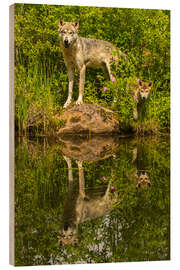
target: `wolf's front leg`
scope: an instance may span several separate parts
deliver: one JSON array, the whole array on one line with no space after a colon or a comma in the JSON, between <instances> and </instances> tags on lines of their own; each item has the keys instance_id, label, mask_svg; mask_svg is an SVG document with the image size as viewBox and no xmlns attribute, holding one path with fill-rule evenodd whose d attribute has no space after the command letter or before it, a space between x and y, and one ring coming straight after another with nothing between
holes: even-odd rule
<instances>
[{"instance_id":1,"label":"wolf's front leg","mask_svg":"<svg viewBox=\"0 0 180 270\"><path fill-rule=\"evenodd\" d=\"M70 158L64 155L65 156L63 156L67 164L68 168L68 176L69 184L73 182L72 166L72 163Z\"/></svg>"},{"instance_id":2,"label":"wolf's front leg","mask_svg":"<svg viewBox=\"0 0 180 270\"><path fill-rule=\"evenodd\" d=\"M86 67L84 64L80 70L80 74L79 87L79 96L77 101L75 101L77 102L75 103L79 105L83 103L83 95L84 91L85 77Z\"/></svg>"},{"instance_id":3,"label":"wolf's front leg","mask_svg":"<svg viewBox=\"0 0 180 270\"><path fill-rule=\"evenodd\" d=\"M70 104L72 100L73 87L74 79L74 68L68 68L68 76L69 80L68 91L68 97L66 102L63 107L65 108L70 105Z\"/></svg>"},{"instance_id":4,"label":"wolf's front leg","mask_svg":"<svg viewBox=\"0 0 180 270\"><path fill-rule=\"evenodd\" d=\"M133 119L137 121L138 119L138 114L137 107L135 105L133 108Z\"/></svg>"},{"instance_id":5,"label":"wolf's front leg","mask_svg":"<svg viewBox=\"0 0 180 270\"><path fill-rule=\"evenodd\" d=\"M133 149L132 156L132 163L134 163L134 162L137 158L137 147L136 145Z\"/></svg>"}]
</instances>

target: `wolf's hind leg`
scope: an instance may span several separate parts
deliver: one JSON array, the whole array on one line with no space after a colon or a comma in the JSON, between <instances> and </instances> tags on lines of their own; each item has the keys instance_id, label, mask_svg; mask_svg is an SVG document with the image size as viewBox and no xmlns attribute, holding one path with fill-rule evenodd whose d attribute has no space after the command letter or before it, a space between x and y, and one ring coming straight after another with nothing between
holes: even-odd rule
<instances>
[{"instance_id":1,"label":"wolf's hind leg","mask_svg":"<svg viewBox=\"0 0 180 270\"><path fill-rule=\"evenodd\" d=\"M111 72L111 69L109 61L107 61L105 62L106 66L109 76L110 80L113 81L113 77L114 78Z\"/></svg>"},{"instance_id":2,"label":"wolf's hind leg","mask_svg":"<svg viewBox=\"0 0 180 270\"><path fill-rule=\"evenodd\" d=\"M78 166L79 176L79 192L82 197L85 198L85 185L84 174L83 163L84 162L80 161L77 160L76 162Z\"/></svg>"},{"instance_id":3,"label":"wolf's hind leg","mask_svg":"<svg viewBox=\"0 0 180 270\"><path fill-rule=\"evenodd\" d=\"M116 80L115 79L111 71L111 69L109 61L107 61L105 62L107 70L109 75L109 79L112 81ZM118 90L114 89L113 98L113 106L117 103L118 95L117 97L118 93L117 95L117 91Z\"/></svg>"},{"instance_id":4,"label":"wolf's hind leg","mask_svg":"<svg viewBox=\"0 0 180 270\"><path fill-rule=\"evenodd\" d=\"M102 66L102 70L104 74L104 76L106 80L110 80L109 73L107 68L105 64L103 65Z\"/></svg>"}]
</instances>

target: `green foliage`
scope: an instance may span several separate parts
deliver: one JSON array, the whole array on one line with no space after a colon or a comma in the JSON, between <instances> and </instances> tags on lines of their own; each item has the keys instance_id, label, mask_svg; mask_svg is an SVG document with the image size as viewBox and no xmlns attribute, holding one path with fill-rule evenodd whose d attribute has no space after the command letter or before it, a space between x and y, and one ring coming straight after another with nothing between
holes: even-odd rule
<instances>
[{"instance_id":1,"label":"green foliage","mask_svg":"<svg viewBox=\"0 0 180 270\"><path fill-rule=\"evenodd\" d=\"M61 109L66 100L67 96L68 80L67 73L60 47L58 33L58 21L61 16L64 20L71 21L78 19L80 23L79 35L84 37L95 38L106 40L114 44L126 54L129 61L127 62L120 61L118 66L114 73L116 76L116 82L109 82L104 80L104 75L101 70L88 70L86 75L85 94L84 98L85 102L98 103L114 110L119 114L119 119L123 126L132 129L138 124L132 121L132 110L133 102L126 92L126 82L135 78L140 78L145 81L153 80L153 93L147 105L145 124L151 120L158 130L168 130L170 121L169 115L170 99L170 11L156 10L125 9L97 7L62 6L21 4L15 4L15 103L16 101L15 113L16 127L20 133L28 127L27 118L32 116L29 107L32 103L43 111L48 123L49 115ZM76 71L74 90L74 100L78 95L78 72ZM116 94L117 100L115 105L113 101ZM106 86L107 90L103 91Z\"/></svg>"}]
</instances>

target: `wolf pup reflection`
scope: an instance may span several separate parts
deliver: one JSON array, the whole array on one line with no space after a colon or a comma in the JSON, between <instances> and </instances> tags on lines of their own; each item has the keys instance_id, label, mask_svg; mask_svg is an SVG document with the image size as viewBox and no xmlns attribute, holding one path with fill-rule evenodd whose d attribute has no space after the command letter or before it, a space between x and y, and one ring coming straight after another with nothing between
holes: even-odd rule
<instances>
[{"instance_id":1,"label":"wolf pup reflection","mask_svg":"<svg viewBox=\"0 0 180 270\"><path fill-rule=\"evenodd\" d=\"M140 173L140 174L138 178L138 182L136 186L136 188L143 188L147 187L150 188L151 186L151 184L149 176L147 172L145 171L141 172Z\"/></svg>"},{"instance_id":2,"label":"wolf pup reflection","mask_svg":"<svg viewBox=\"0 0 180 270\"><path fill-rule=\"evenodd\" d=\"M94 39L79 37L78 34L79 25L78 21L72 22L64 22L64 20L60 18L59 23L59 30L58 28L62 50L64 57L65 64L67 68L69 81L68 92L68 97L66 103L64 104L64 108L71 104L72 99L74 78L74 69L77 68L80 74L79 87L79 96L76 104L83 104L83 98L85 79L85 73L87 67L97 68L97 67L101 68L111 81L113 80L113 76L110 65L114 62L117 66L119 57L125 58L123 60L127 60L126 55L119 50L110 43L102 40Z\"/></svg>"},{"instance_id":3,"label":"wolf pup reflection","mask_svg":"<svg viewBox=\"0 0 180 270\"><path fill-rule=\"evenodd\" d=\"M151 186L151 182L148 172L145 170L140 170L137 168L137 164L136 163L136 168L134 172L128 175L127 175L129 179L129 180L137 182L136 187L136 189L148 187L149 189ZM131 163L135 163L136 159L137 161L137 157L138 149L136 145L133 149L132 154L132 159Z\"/></svg>"}]
</instances>

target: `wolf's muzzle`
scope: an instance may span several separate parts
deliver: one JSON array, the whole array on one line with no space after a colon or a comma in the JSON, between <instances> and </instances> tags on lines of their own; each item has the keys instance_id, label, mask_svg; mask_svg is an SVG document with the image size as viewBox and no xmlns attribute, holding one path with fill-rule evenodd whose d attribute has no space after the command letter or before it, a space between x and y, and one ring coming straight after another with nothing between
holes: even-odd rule
<instances>
[{"instance_id":1,"label":"wolf's muzzle","mask_svg":"<svg viewBox=\"0 0 180 270\"><path fill-rule=\"evenodd\" d=\"M69 226L68 225L66 222L64 225L64 231L67 231Z\"/></svg>"},{"instance_id":2,"label":"wolf's muzzle","mask_svg":"<svg viewBox=\"0 0 180 270\"><path fill-rule=\"evenodd\" d=\"M69 43L68 40L65 40L64 43L65 48L68 48L69 47Z\"/></svg>"}]
</instances>

